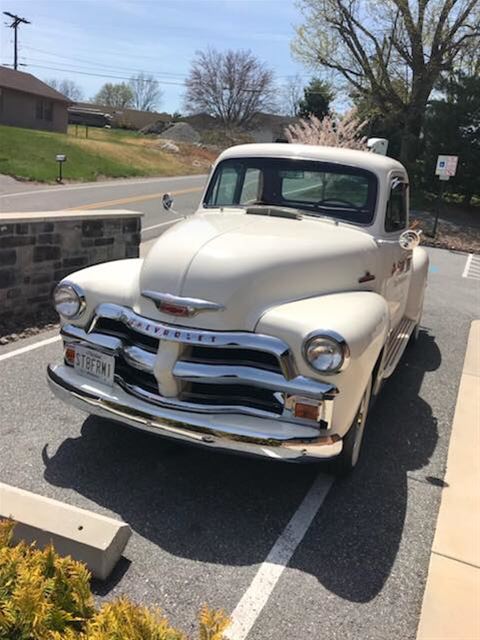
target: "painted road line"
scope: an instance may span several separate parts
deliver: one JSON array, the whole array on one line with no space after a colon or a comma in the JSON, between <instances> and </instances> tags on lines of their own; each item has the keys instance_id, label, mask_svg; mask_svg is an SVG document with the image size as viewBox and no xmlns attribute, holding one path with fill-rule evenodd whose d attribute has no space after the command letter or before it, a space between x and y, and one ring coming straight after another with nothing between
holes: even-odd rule
<instances>
[{"instance_id":1,"label":"painted road line","mask_svg":"<svg viewBox=\"0 0 480 640\"><path fill-rule=\"evenodd\" d=\"M6 198L22 196L35 195L46 193L71 191L89 189L124 186L136 186L146 184L151 184L162 181L183 180L189 180L197 178L206 178L208 174L195 174L193 175L160 177L138 180L113 180L104 182L65 186L61 187L56 187L11 193L0 194L0 198Z\"/></svg>"},{"instance_id":2,"label":"painted road line","mask_svg":"<svg viewBox=\"0 0 480 640\"><path fill-rule=\"evenodd\" d=\"M463 277L465 278L468 277L469 268L473 258L473 254L469 254L467 258L464 270L462 276Z\"/></svg>"},{"instance_id":3,"label":"painted road line","mask_svg":"<svg viewBox=\"0 0 480 640\"><path fill-rule=\"evenodd\" d=\"M56 342L60 340L62 336L58 335L51 338L46 339L39 341L12 351L10 351L4 354L0 354L0 362L19 355L23 354L32 350L40 348Z\"/></svg>"},{"instance_id":4,"label":"painted road line","mask_svg":"<svg viewBox=\"0 0 480 640\"><path fill-rule=\"evenodd\" d=\"M282 533L275 543L266 559L262 564L250 585L231 615L232 622L224 635L230 640L245 640L254 624L268 600L275 586L299 544L302 540L325 499L333 483L333 478L323 474L319 474L301 503Z\"/></svg>"},{"instance_id":5,"label":"painted road line","mask_svg":"<svg viewBox=\"0 0 480 640\"><path fill-rule=\"evenodd\" d=\"M98 209L105 207L142 202L162 198L166 191L163 191L152 194L132 196L118 199L82 205L65 209L66 211ZM203 191L203 186L201 187L195 187L171 192L171 195L183 195Z\"/></svg>"},{"instance_id":6,"label":"painted road line","mask_svg":"<svg viewBox=\"0 0 480 640\"><path fill-rule=\"evenodd\" d=\"M462 277L470 279L480 280L480 255L469 254L465 266Z\"/></svg>"}]
</instances>

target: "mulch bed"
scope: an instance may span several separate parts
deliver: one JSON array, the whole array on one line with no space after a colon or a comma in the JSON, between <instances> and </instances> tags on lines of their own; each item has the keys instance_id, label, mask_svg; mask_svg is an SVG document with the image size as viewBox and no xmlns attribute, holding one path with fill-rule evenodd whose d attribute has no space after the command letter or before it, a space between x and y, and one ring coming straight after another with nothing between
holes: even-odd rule
<instances>
[{"instance_id":1,"label":"mulch bed","mask_svg":"<svg viewBox=\"0 0 480 640\"><path fill-rule=\"evenodd\" d=\"M36 335L42 332L58 328L58 316L52 308L51 310L47 310L35 315L26 315L20 318L16 317L14 318L6 317L0 318L0 345L5 345L18 340Z\"/></svg>"},{"instance_id":2,"label":"mulch bed","mask_svg":"<svg viewBox=\"0 0 480 640\"><path fill-rule=\"evenodd\" d=\"M418 217L411 220L412 227L415 223L415 227L422 230L422 245L463 252L480 254L480 229L478 228L457 225L443 220L438 223L437 231L434 238L429 235L433 228L433 218L428 219Z\"/></svg>"}]
</instances>

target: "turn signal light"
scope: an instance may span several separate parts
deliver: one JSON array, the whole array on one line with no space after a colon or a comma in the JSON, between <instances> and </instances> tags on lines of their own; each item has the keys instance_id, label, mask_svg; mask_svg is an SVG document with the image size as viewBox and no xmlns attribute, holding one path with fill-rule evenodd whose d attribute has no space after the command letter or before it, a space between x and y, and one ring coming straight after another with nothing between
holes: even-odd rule
<instances>
[{"instance_id":1,"label":"turn signal light","mask_svg":"<svg viewBox=\"0 0 480 640\"><path fill-rule=\"evenodd\" d=\"M65 360L68 364L72 366L74 365L75 355L75 348L70 346L67 346L64 351L64 356Z\"/></svg>"},{"instance_id":2,"label":"turn signal light","mask_svg":"<svg viewBox=\"0 0 480 640\"><path fill-rule=\"evenodd\" d=\"M295 403L294 413L295 417L300 418L312 420L318 420L319 406L314 404L309 404L298 402Z\"/></svg>"}]
</instances>

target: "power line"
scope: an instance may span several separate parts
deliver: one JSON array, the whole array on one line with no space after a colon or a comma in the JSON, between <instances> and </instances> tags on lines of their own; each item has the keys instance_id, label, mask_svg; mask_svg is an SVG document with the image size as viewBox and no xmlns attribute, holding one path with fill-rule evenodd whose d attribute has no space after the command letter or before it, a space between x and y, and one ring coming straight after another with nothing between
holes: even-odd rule
<instances>
[{"instance_id":1,"label":"power line","mask_svg":"<svg viewBox=\"0 0 480 640\"><path fill-rule=\"evenodd\" d=\"M161 72L152 72L145 70L126 68L120 68L116 67L111 69L105 69L99 68L99 65L89 65L85 64L77 65L71 62L55 61L39 58L32 59L21 55L19 64L34 66L49 66L54 65L58 70L68 72L80 72L97 74L97 72L101 74L110 75L113 77L120 76L128 78L140 75L155 77L163 81L183 81L183 77L172 77L168 76L164 78Z\"/></svg>"},{"instance_id":2,"label":"power line","mask_svg":"<svg viewBox=\"0 0 480 640\"><path fill-rule=\"evenodd\" d=\"M71 73L94 77L106 78L106 79L129 80L131 79L131 76L122 76L106 74L100 74L72 69L55 67L40 65L30 63L26 63L21 66L38 68ZM183 82L175 82L168 80L161 80L162 84L181 86L185 86ZM157 80L148 80L147 78L146 82L153 82ZM4 66L12 66L8 64Z\"/></svg>"},{"instance_id":3,"label":"power line","mask_svg":"<svg viewBox=\"0 0 480 640\"><path fill-rule=\"evenodd\" d=\"M84 76L127 81L131 80L132 76L103 73L95 73L88 70L73 68L69 66L54 67L50 66L33 63L20 63L20 66L37 68L62 72L67 73L79 74ZM145 79L145 82L158 82L163 85L178 86L185 87L185 82L175 81L168 79L158 78L153 78L151 79ZM282 85L278 85L278 89L282 90ZM13 66L7 63L6 62L4 66ZM119 71L118 73L120 74L123 72ZM249 91L249 89L245 89L245 91ZM310 92L310 94L318 92ZM64 63L58 63L62 65Z\"/></svg>"},{"instance_id":4,"label":"power line","mask_svg":"<svg viewBox=\"0 0 480 640\"><path fill-rule=\"evenodd\" d=\"M9 27L14 29L14 61L13 65L15 70L17 70L18 64L18 49L17 32L18 28L21 23L26 24L31 24L30 21L20 17L7 11L4 11L3 14L11 18L12 22Z\"/></svg>"},{"instance_id":5,"label":"power line","mask_svg":"<svg viewBox=\"0 0 480 640\"><path fill-rule=\"evenodd\" d=\"M118 66L102 63L92 60L59 54L49 51L28 46L24 46L23 49L26 49L40 53L45 54L50 57L54 57L55 59L60 58L70 61L77 62L83 62L95 68L101 67L109 69L113 69L118 71ZM173 76L171 77L184 78L188 74L160 71L155 73L158 75ZM134 68L125 68L121 71L131 71L136 73L145 72L145 69ZM46 61L47 63L52 61Z\"/></svg>"},{"instance_id":6,"label":"power line","mask_svg":"<svg viewBox=\"0 0 480 640\"><path fill-rule=\"evenodd\" d=\"M25 44L22 48L39 53L45 54L50 57L59 58L75 62L83 62L91 66L96 69L100 67L117 70L119 73L124 72L131 71L136 73L145 72L145 69L135 68L124 68L119 71L118 66L99 62L91 59L81 58L74 56L70 56L34 47ZM176 78L184 78L188 77L188 73L178 73L162 71L153 72L153 75L161 75L170 76ZM312 78L310 75L298 74L275 75L276 78L281 79L287 79L298 76L303 80ZM141 59L157 60L157 58L150 56L133 56L129 54L129 58L134 57Z\"/></svg>"}]
</instances>

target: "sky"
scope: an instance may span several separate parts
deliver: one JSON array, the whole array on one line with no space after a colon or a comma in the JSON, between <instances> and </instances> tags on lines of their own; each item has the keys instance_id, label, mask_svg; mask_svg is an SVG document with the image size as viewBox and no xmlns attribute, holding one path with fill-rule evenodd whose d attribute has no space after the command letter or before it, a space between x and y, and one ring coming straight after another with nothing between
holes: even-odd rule
<instances>
[{"instance_id":1,"label":"sky","mask_svg":"<svg viewBox=\"0 0 480 640\"><path fill-rule=\"evenodd\" d=\"M306 84L312 73L292 57L290 47L295 25L301 23L301 16L294 0L0 0L0 8L30 20L31 24L19 27L19 62L27 65L18 68L42 78L72 79L83 88L85 99L91 99L104 82L120 82L141 71L154 75L159 80L163 93L160 111L183 111L183 83L195 52L210 47L220 49L249 49L274 71L279 90L289 76L300 74ZM7 16L1 16L0 39L0 64L13 63L13 30L6 26Z\"/></svg>"}]
</instances>

